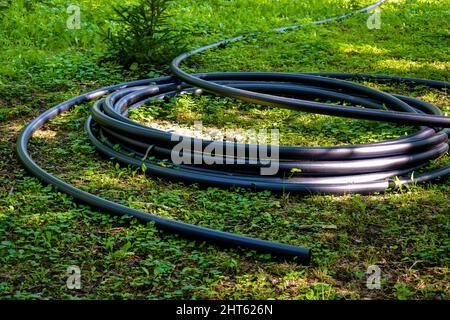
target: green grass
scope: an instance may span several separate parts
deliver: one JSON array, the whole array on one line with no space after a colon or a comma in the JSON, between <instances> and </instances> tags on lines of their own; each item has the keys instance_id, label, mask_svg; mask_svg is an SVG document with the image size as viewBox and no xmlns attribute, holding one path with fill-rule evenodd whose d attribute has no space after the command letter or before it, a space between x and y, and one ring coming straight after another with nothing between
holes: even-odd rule
<instances>
[{"instance_id":1,"label":"green grass","mask_svg":"<svg viewBox=\"0 0 450 320\"><path fill-rule=\"evenodd\" d=\"M449 299L449 247L450 179L446 178L438 183L408 187L396 192L366 196L276 195L270 193L200 187L158 179L99 156L82 131L89 106L80 106L56 119L37 133L32 142L32 153L39 163L62 179L90 192L145 211L203 226L313 248L313 260L310 266L276 260L267 255L239 249L223 249L211 244L188 240L127 217L113 216L73 201L69 196L41 183L22 169L14 153L14 143L22 127L37 114L57 103L93 88L132 79L162 73L166 70L128 70L103 62L104 47L97 33L105 22L100 13L108 14L111 1L82 1L82 30L65 30L67 1L46 1L25 12L19 0L0 15L1 60L0 77L0 297L8 299L84 298L289 299L373 299ZM272 33L191 59L186 67L192 71L338 71L413 76L448 81L449 56L448 1L398 1L383 6L381 30L367 30L365 13L343 21L281 34ZM402 135L413 129L387 124L307 114L275 108L267 108L220 98L186 96L177 98L163 108L159 105L148 106L131 116L142 122L178 123L186 126L201 118L209 128L280 128L282 143L302 145L333 145L375 141ZM259 1L179 0L172 9L174 23L191 37L193 47L236 34L313 20L341 13L372 1ZM390 86L370 83L376 88L419 97L449 111L449 93L420 87ZM373 263L382 268L381 290L367 290L365 271ZM70 290L65 287L67 266L80 265L82 273L82 289ZM430 167L450 165L450 158L446 156L432 163Z\"/></svg>"}]
</instances>

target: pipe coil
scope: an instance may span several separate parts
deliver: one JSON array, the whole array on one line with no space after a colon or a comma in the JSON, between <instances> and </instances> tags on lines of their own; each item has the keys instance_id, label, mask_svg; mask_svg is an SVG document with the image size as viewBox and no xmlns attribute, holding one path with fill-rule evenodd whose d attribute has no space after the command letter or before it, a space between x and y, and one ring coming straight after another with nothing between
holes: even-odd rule
<instances>
[{"instance_id":1,"label":"pipe coil","mask_svg":"<svg viewBox=\"0 0 450 320\"><path fill-rule=\"evenodd\" d=\"M172 76L140 80L102 88L66 101L44 112L26 126L17 140L17 153L24 166L35 176L86 203L112 213L130 215L145 221L151 221L161 228L197 239L210 241L229 246L239 246L258 250L287 258L295 257L299 262L309 263L311 255L310 249L243 236L172 220L128 207L86 192L57 178L36 164L28 152L28 143L34 132L46 123L74 106L96 100L86 121L85 130L92 143L101 153L125 163L141 167L144 163L147 173L169 179L218 187L240 187L278 192L343 194L383 192L407 184L432 181L450 174L450 166L410 177L409 173L444 155L449 149L450 118L443 115L440 108L415 98L383 92L351 81L360 80L383 82L401 82L441 89L449 88L449 82L375 75L340 73L221 72L215 73L189 74L180 69L180 64L191 56L245 38L240 36L199 48L175 58L171 64ZM173 133L145 126L128 118L128 111L132 108L139 108L151 100L179 94L186 91L224 96L262 105L288 108L299 111L343 117L381 121L417 126L417 132L400 138L375 143L330 147L279 146L278 175L268 176L259 175L257 170L264 166L263 159L253 162L249 159L219 155L228 165L161 165L149 159L148 154L160 159L168 159L177 141ZM224 149L258 149L262 146L220 141L214 141ZM355 12L313 23L318 24L345 18L353 14L367 11L385 2L383 0ZM183 137L193 144L208 145L213 142L192 137ZM286 177L284 173L294 168L301 168L301 173ZM190 152L189 157L210 157L213 155ZM327 102L344 102L354 106L343 106ZM302 26L275 29L284 31Z\"/></svg>"}]
</instances>

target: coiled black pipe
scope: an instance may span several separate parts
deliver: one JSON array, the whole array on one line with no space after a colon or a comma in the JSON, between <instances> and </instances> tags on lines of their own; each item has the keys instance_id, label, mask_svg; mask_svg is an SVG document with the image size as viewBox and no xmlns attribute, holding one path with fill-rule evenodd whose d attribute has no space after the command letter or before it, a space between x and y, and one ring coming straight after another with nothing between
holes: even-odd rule
<instances>
[{"instance_id":1,"label":"coiled black pipe","mask_svg":"<svg viewBox=\"0 0 450 320\"><path fill-rule=\"evenodd\" d=\"M127 207L83 191L55 177L36 164L29 154L27 144L33 133L50 120L74 106L106 96L96 102L84 128L92 142L100 152L126 163L138 166L145 165L149 173L167 178L222 187L235 186L274 191L308 193L314 192L339 194L380 192L409 183L430 181L450 174L450 166L410 178L405 175L448 152L448 136L450 125L450 118L444 117L437 107L414 98L389 94L348 81L350 79L403 82L425 85L436 88L448 88L450 83L430 80L356 74L324 73L208 73L191 75L179 69L180 63L194 54L242 39L242 36L211 44L177 57L170 66L175 77L165 77L135 81L104 88L79 96L53 107L36 118L23 130L18 139L17 150L20 160L31 173L78 199L109 212L134 216L144 221L153 221L159 227L182 234L227 245L250 248L286 257L296 257L299 262L308 263L311 255L310 249L256 239L175 221ZM281 174L293 168L302 168L301 174L288 177L258 175L253 172L264 165L260 160L255 165L246 159L240 163L236 157L227 167L182 165L176 166L161 166L147 159L149 154L167 159L175 143L171 133L144 126L127 118L128 109L141 106L151 99L175 95L184 91L195 91L223 95L250 102L330 115L391 122L421 126L415 134L378 143L336 147L317 148L280 146L279 164ZM315 22L317 24L345 18L355 13L368 11L386 1L382 0L372 5L352 13ZM346 107L313 101L317 99L327 101L342 101L365 107ZM244 145L228 142L217 142L225 148L259 148L259 146ZM206 145L211 142L188 137L192 142ZM283 31L301 26L276 29ZM121 150L114 148L114 144L120 144ZM192 152L189 157L195 157L200 155ZM397 175L403 178L393 180Z\"/></svg>"}]
</instances>

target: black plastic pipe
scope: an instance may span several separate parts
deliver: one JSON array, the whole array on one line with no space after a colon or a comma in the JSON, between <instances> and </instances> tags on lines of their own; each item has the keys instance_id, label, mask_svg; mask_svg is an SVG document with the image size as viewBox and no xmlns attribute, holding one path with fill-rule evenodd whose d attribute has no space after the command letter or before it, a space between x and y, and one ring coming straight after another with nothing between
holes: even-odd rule
<instances>
[{"instance_id":1,"label":"black plastic pipe","mask_svg":"<svg viewBox=\"0 0 450 320\"><path fill-rule=\"evenodd\" d=\"M311 249L252 238L193 225L168 219L131 208L94 195L79 189L55 177L36 164L28 152L28 143L34 132L50 120L76 105L96 100L85 126L86 131L94 146L102 153L125 163L141 167L144 163L148 173L170 179L219 187L237 186L259 190L271 190L277 192L316 193L329 193L333 194L382 192L410 183L431 181L450 174L450 166L412 177L407 175L447 152L450 118L444 116L437 107L417 99L383 92L348 81L353 79L383 82L403 82L444 89L449 87L449 83L440 81L362 74L320 73L218 73L188 74L180 69L180 64L192 55L246 38L240 36L218 42L181 55L172 62L171 67L174 77L165 77L135 81L104 88L82 95L57 105L40 115L24 128L17 140L17 153L24 166L34 175L89 205L117 214L126 214L144 221L152 221L159 227L197 239L210 241L229 246L238 246L250 248L288 258L294 258L303 263L310 263ZM176 142L172 139L172 133L149 128L127 118L129 108L138 108L150 100L176 95L186 91L227 96L258 104L282 107L307 112L420 126L418 131L411 135L378 143L333 147L305 147L279 146L279 162L280 174L272 176L262 176L256 173L266 164L265 159L257 159L256 164L249 159L223 155L223 160L231 162L227 165L176 165L160 166L157 162L149 160L149 155L162 159L168 159ZM386 1L382 0L358 11L311 23L318 24L345 18L353 14L368 11ZM257 149L261 146L215 141L225 148ZM212 142L191 137L184 137L192 142L205 146ZM340 106L319 101L349 102L354 107ZM207 158L213 155L188 153L189 158ZM293 168L302 168L302 173L285 175ZM276 29L282 31L302 27L302 25ZM119 151L114 147L117 143L122 147Z\"/></svg>"}]
</instances>

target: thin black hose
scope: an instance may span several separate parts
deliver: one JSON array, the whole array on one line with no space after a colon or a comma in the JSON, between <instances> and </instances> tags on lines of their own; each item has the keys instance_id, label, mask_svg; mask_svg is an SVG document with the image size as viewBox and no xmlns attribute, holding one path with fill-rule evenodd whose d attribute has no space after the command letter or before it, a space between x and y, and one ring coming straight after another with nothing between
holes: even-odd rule
<instances>
[{"instance_id":1,"label":"thin black hose","mask_svg":"<svg viewBox=\"0 0 450 320\"><path fill-rule=\"evenodd\" d=\"M145 165L147 172L164 178L219 187L239 187L280 192L341 194L346 193L374 193L397 188L404 184L431 181L450 174L450 166L412 177L407 175L446 153L449 149L448 140L450 118L443 116L439 108L417 99L383 92L349 81L353 79L418 84L446 90L450 83L431 80L360 74L328 73L273 73L249 72L189 74L180 69L180 64L192 55L246 38L240 36L199 48L175 58L170 67L175 76L135 81L104 88L73 98L48 110L29 123L21 133L17 142L17 152L24 166L34 175L78 199L112 213L130 215L145 221L151 221L161 228L199 239L211 241L231 246L242 246L285 257L296 257L301 263L310 263L311 249L252 238L175 221L127 207L81 190L55 177L36 164L28 152L28 143L34 132L47 122L76 105L97 99L85 124L85 129L92 143L101 153L125 163L140 167ZM176 165L169 163L163 167L150 158L167 159L178 142L172 133L144 126L127 118L129 108L138 108L150 100L176 95L187 90L201 94L216 94L263 105L283 107L301 111L337 116L390 122L418 126L418 131L410 135L377 143L332 147L304 147L280 146L276 163L279 168L279 174L271 176L258 175L259 170L267 165L266 159L232 156L224 154L210 154L185 151L184 155L191 159L221 159L227 165ZM224 150L259 150L262 146L219 141L214 141ZM386 1L382 0L358 11L337 17L314 22L316 24L342 19L359 12L366 12ZM207 146L213 141L184 137L193 145ZM330 104L320 101L349 102L353 107ZM284 31L300 27L293 26L275 30ZM291 174L293 168L301 168L301 173Z\"/></svg>"}]
</instances>

